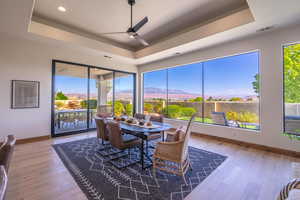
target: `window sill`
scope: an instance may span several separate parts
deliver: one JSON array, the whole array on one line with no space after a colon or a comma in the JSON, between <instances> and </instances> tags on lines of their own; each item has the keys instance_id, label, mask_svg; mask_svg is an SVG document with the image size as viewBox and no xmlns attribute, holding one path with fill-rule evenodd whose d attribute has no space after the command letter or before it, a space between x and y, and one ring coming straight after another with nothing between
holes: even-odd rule
<instances>
[{"instance_id":1,"label":"window sill","mask_svg":"<svg viewBox=\"0 0 300 200\"><path fill-rule=\"evenodd\" d=\"M240 130L244 132L250 132L255 134L259 134L261 133L261 129L256 130L254 129L249 129L237 127L233 127L220 125L214 124L205 123L197 122L193 122L197 124L197 126L202 125L200 126L215 127L221 127L223 128L233 130L231 129ZM168 121L172 122L176 122L181 123L186 122L186 123L189 121L184 120L168 118L164 118L164 121L165 119L167 123Z\"/></svg>"}]
</instances>

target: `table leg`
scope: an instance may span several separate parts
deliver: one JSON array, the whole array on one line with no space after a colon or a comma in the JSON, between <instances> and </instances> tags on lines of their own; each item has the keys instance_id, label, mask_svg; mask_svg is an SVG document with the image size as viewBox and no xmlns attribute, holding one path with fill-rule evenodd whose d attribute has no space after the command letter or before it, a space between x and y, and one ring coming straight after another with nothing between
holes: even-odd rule
<instances>
[{"instance_id":1,"label":"table leg","mask_svg":"<svg viewBox=\"0 0 300 200\"><path fill-rule=\"evenodd\" d=\"M142 139L140 151L140 161L142 166L142 170L144 170L144 139Z\"/></svg>"},{"instance_id":2,"label":"table leg","mask_svg":"<svg viewBox=\"0 0 300 200\"><path fill-rule=\"evenodd\" d=\"M162 140L164 143L165 139L165 133L166 132L162 131Z\"/></svg>"}]
</instances>

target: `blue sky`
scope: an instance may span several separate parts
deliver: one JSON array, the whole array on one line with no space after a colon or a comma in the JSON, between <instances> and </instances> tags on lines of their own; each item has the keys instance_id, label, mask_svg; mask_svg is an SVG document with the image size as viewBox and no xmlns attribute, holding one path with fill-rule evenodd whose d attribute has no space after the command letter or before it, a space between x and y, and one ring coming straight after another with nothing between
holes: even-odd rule
<instances>
[{"instance_id":1,"label":"blue sky","mask_svg":"<svg viewBox=\"0 0 300 200\"><path fill-rule=\"evenodd\" d=\"M255 95L252 86L255 74L257 74L259 69L259 52L253 52L245 54L223 58L213 60L201 63L196 63L168 69L168 85L170 89L182 90L189 93L198 94L202 94L202 65L204 68L204 84L205 96L229 96L233 95L238 96ZM65 93L86 93L87 87L87 79L56 75L56 91L62 91ZM167 84L167 70L161 70L143 74L145 87L158 88L165 89ZM115 80L116 88L116 92L124 90L133 90L133 75L124 77L120 77ZM96 80L91 79L90 83L91 93L96 93Z\"/></svg>"},{"instance_id":2,"label":"blue sky","mask_svg":"<svg viewBox=\"0 0 300 200\"><path fill-rule=\"evenodd\" d=\"M168 69L168 85L169 89L173 89L182 90L191 93L202 94L202 64L204 68L204 84L205 96L229 96L234 95L238 96L255 95L252 85L252 82L255 80L254 77L259 71L259 53L255 52L240 55L217 59L201 63L197 63ZM144 78L145 88L149 87L165 89L166 87L166 78L167 74L165 69L144 74Z\"/></svg>"},{"instance_id":3,"label":"blue sky","mask_svg":"<svg viewBox=\"0 0 300 200\"><path fill-rule=\"evenodd\" d=\"M81 94L87 93L87 87L88 83L86 82L89 81L85 78L72 77L68 76L64 76L56 75L55 79L55 83L56 91L61 91L66 94L71 93L83 93ZM116 91L116 92L124 90L133 90L133 75L129 75L129 76L120 77L115 79ZM93 93L97 93L96 83L96 79L91 79L90 82L90 92Z\"/></svg>"}]
</instances>

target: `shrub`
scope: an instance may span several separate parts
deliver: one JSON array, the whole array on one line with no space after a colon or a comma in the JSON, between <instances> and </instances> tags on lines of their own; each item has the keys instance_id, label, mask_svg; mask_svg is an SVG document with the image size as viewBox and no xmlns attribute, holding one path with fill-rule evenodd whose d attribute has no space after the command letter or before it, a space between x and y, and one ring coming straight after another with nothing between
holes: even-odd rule
<instances>
[{"instance_id":1,"label":"shrub","mask_svg":"<svg viewBox=\"0 0 300 200\"><path fill-rule=\"evenodd\" d=\"M233 111L230 111L226 113L226 116L227 120L231 120L238 121L238 113Z\"/></svg>"},{"instance_id":2,"label":"shrub","mask_svg":"<svg viewBox=\"0 0 300 200\"><path fill-rule=\"evenodd\" d=\"M125 111L125 109L123 103L120 101L115 101L114 106L114 112L116 116L118 116L122 115Z\"/></svg>"},{"instance_id":3,"label":"shrub","mask_svg":"<svg viewBox=\"0 0 300 200\"><path fill-rule=\"evenodd\" d=\"M63 108L65 105L66 104L62 101L55 101L55 105L58 110L64 109Z\"/></svg>"},{"instance_id":4,"label":"shrub","mask_svg":"<svg viewBox=\"0 0 300 200\"><path fill-rule=\"evenodd\" d=\"M92 99L88 101L86 100L84 100L80 102L81 108L85 108L86 110L87 106L87 102L89 102L89 108L92 109L97 109L97 100L96 99Z\"/></svg>"},{"instance_id":5,"label":"shrub","mask_svg":"<svg viewBox=\"0 0 300 200\"><path fill-rule=\"evenodd\" d=\"M232 120L240 122L257 123L258 121L258 116L254 113L248 112L246 111L238 113L233 111L230 111L226 113L226 117L228 120Z\"/></svg>"},{"instance_id":6,"label":"shrub","mask_svg":"<svg viewBox=\"0 0 300 200\"><path fill-rule=\"evenodd\" d=\"M67 105L67 108L72 109L79 109L81 107L79 102L77 101L69 101Z\"/></svg>"},{"instance_id":7,"label":"shrub","mask_svg":"<svg viewBox=\"0 0 300 200\"><path fill-rule=\"evenodd\" d=\"M242 112L240 113L239 114L238 121L243 122L254 123L258 122L258 117L255 113L247 112Z\"/></svg>"},{"instance_id":8,"label":"shrub","mask_svg":"<svg viewBox=\"0 0 300 200\"><path fill-rule=\"evenodd\" d=\"M181 116L181 107L177 105L168 105L164 110L164 114L168 116L170 118L177 118Z\"/></svg>"},{"instance_id":9,"label":"shrub","mask_svg":"<svg viewBox=\"0 0 300 200\"><path fill-rule=\"evenodd\" d=\"M126 115L131 116L133 115L133 105L131 104L127 104L125 107L125 111Z\"/></svg>"},{"instance_id":10,"label":"shrub","mask_svg":"<svg viewBox=\"0 0 300 200\"><path fill-rule=\"evenodd\" d=\"M158 113L162 113L163 109L163 102L157 102L159 103L155 104L153 110L154 108L154 112Z\"/></svg>"},{"instance_id":11,"label":"shrub","mask_svg":"<svg viewBox=\"0 0 300 200\"><path fill-rule=\"evenodd\" d=\"M154 106L153 105L149 103L145 103L144 106L144 111L148 113L153 113L154 111Z\"/></svg>"},{"instance_id":12,"label":"shrub","mask_svg":"<svg viewBox=\"0 0 300 200\"><path fill-rule=\"evenodd\" d=\"M190 117L197 112L196 109L195 109L191 107L182 107L181 110L181 116L186 117Z\"/></svg>"}]
</instances>

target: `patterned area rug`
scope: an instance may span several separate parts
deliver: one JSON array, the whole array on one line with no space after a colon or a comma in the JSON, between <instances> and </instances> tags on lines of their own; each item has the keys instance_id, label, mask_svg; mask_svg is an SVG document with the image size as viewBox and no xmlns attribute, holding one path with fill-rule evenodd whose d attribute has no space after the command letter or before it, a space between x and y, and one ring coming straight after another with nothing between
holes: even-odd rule
<instances>
[{"instance_id":1,"label":"patterned area rug","mask_svg":"<svg viewBox=\"0 0 300 200\"><path fill-rule=\"evenodd\" d=\"M157 170L156 178L153 177L151 167L145 170L141 170L141 164L135 164L123 169L118 169L108 162L108 157L104 157L99 154L98 150L103 148L100 141L96 138L87 139L60 144L53 145L60 158L89 200L165 200L181 200L186 196L198 185L218 167L221 163L225 161L226 157L218 154L191 147L188 148L193 170L189 170L186 175L188 185L185 185L182 177ZM134 160L139 158L139 149L134 149L129 159ZM127 162L129 157L123 157L119 162Z\"/></svg>"}]
</instances>

